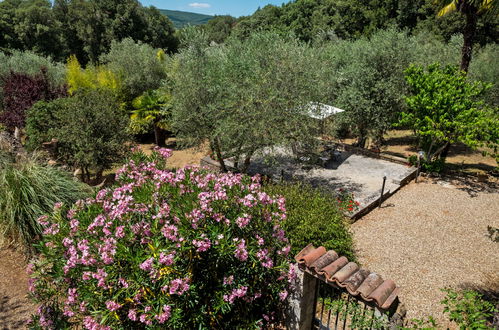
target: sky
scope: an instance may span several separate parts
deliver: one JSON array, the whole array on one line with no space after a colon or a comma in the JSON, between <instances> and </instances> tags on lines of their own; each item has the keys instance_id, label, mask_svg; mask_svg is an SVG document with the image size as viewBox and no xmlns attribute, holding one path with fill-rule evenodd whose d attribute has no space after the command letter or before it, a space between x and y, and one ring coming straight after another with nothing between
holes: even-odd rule
<instances>
[{"instance_id":1,"label":"sky","mask_svg":"<svg viewBox=\"0 0 499 330\"><path fill-rule=\"evenodd\" d=\"M287 0L186 0L140 0L143 5L148 6L152 5L160 9L179 10L211 15L224 15L228 14L236 17L250 15L256 11L258 7L263 7L268 4L280 5Z\"/></svg>"}]
</instances>

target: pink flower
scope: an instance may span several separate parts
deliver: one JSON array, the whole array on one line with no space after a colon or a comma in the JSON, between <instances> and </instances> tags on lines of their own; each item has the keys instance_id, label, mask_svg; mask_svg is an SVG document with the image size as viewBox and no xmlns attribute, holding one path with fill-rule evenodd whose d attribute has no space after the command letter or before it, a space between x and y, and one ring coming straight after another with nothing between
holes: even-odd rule
<instances>
[{"instance_id":1,"label":"pink flower","mask_svg":"<svg viewBox=\"0 0 499 330\"><path fill-rule=\"evenodd\" d=\"M248 250L247 252L246 247L245 240L243 239L237 240L239 239L235 239L236 241L240 241L239 242L236 247L236 249L234 253L234 256L241 261L246 261L248 257Z\"/></svg>"},{"instance_id":2,"label":"pink flower","mask_svg":"<svg viewBox=\"0 0 499 330\"><path fill-rule=\"evenodd\" d=\"M175 279L170 282L169 290L169 294L174 294L181 295L189 289L189 285L188 282L190 281L188 277L184 279Z\"/></svg>"},{"instance_id":3,"label":"pink flower","mask_svg":"<svg viewBox=\"0 0 499 330\"><path fill-rule=\"evenodd\" d=\"M118 238L123 238L125 236L124 229L126 227L122 226L117 226L115 232L115 236Z\"/></svg>"},{"instance_id":4,"label":"pink flower","mask_svg":"<svg viewBox=\"0 0 499 330\"><path fill-rule=\"evenodd\" d=\"M259 250L256 255L259 260L260 261L261 261L263 267L268 268L272 268L273 266L273 262L268 255L268 250L266 249L262 249L264 250Z\"/></svg>"},{"instance_id":5,"label":"pink flower","mask_svg":"<svg viewBox=\"0 0 499 330\"><path fill-rule=\"evenodd\" d=\"M223 284L226 285L231 285L233 283L234 277L233 275L232 275L228 277L224 277Z\"/></svg>"},{"instance_id":6,"label":"pink flower","mask_svg":"<svg viewBox=\"0 0 499 330\"><path fill-rule=\"evenodd\" d=\"M155 317L159 324L163 324L170 318L171 314L171 306L167 305L164 305L163 308L163 313L160 314L155 316Z\"/></svg>"},{"instance_id":7,"label":"pink flower","mask_svg":"<svg viewBox=\"0 0 499 330\"><path fill-rule=\"evenodd\" d=\"M119 280L118 280L122 287L124 288L128 288L129 286L128 282L123 278L119 278Z\"/></svg>"},{"instance_id":8,"label":"pink flower","mask_svg":"<svg viewBox=\"0 0 499 330\"><path fill-rule=\"evenodd\" d=\"M175 251L169 254L160 253L159 262L164 265L169 266L173 264L175 255Z\"/></svg>"},{"instance_id":9,"label":"pink flower","mask_svg":"<svg viewBox=\"0 0 499 330\"><path fill-rule=\"evenodd\" d=\"M137 314L135 309L130 309L128 313L128 318L133 321L137 321L138 317L137 319Z\"/></svg>"},{"instance_id":10,"label":"pink flower","mask_svg":"<svg viewBox=\"0 0 499 330\"><path fill-rule=\"evenodd\" d=\"M161 230L162 234L168 239L172 241L178 241L177 232L178 234L178 228L174 225L165 225Z\"/></svg>"},{"instance_id":11,"label":"pink flower","mask_svg":"<svg viewBox=\"0 0 499 330\"><path fill-rule=\"evenodd\" d=\"M141 269L145 271L150 271L152 270L152 266L155 259L154 258L153 256L145 261L139 266L140 268Z\"/></svg>"},{"instance_id":12,"label":"pink flower","mask_svg":"<svg viewBox=\"0 0 499 330\"><path fill-rule=\"evenodd\" d=\"M170 158L172 154L172 150L170 149L155 147L154 151L159 154L159 155L165 159Z\"/></svg>"},{"instance_id":13,"label":"pink flower","mask_svg":"<svg viewBox=\"0 0 499 330\"><path fill-rule=\"evenodd\" d=\"M285 290L281 292L280 291L279 296L280 300L283 301L287 298L288 294L289 293Z\"/></svg>"},{"instance_id":14,"label":"pink flower","mask_svg":"<svg viewBox=\"0 0 499 330\"><path fill-rule=\"evenodd\" d=\"M205 239L203 240L193 240L192 243L196 248L197 246L197 252L202 252L206 251L211 247L211 243L209 239Z\"/></svg>"},{"instance_id":15,"label":"pink flower","mask_svg":"<svg viewBox=\"0 0 499 330\"><path fill-rule=\"evenodd\" d=\"M56 235L59 231L59 224L52 224L51 226L47 228L43 231L43 235Z\"/></svg>"},{"instance_id":16,"label":"pink flower","mask_svg":"<svg viewBox=\"0 0 499 330\"><path fill-rule=\"evenodd\" d=\"M231 303L233 303L234 302L236 298L242 298L246 295L248 287L246 286L241 286L236 289L233 289L230 295L224 295L223 297L224 301Z\"/></svg>"},{"instance_id":17,"label":"pink flower","mask_svg":"<svg viewBox=\"0 0 499 330\"><path fill-rule=\"evenodd\" d=\"M107 301L106 304L106 308L110 311L115 311L121 308L121 305L113 301Z\"/></svg>"},{"instance_id":18,"label":"pink flower","mask_svg":"<svg viewBox=\"0 0 499 330\"><path fill-rule=\"evenodd\" d=\"M236 224L241 228L242 228L246 227L249 223L251 219L251 216L244 214L243 217L238 217L236 220Z\"/></svg>"}]
</instances>

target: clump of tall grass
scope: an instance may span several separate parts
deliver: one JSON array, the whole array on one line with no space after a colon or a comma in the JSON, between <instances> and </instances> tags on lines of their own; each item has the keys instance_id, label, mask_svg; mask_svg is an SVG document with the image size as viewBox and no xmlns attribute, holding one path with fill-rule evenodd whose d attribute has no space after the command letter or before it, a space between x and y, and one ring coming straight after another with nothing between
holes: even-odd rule
<instances>
[{"instance_id":1,"label":"clump of tall grass","mask_svg":"<svg viewBox=\"0 0 499 330\"><path fill-rule=\"evenodd\" d=\"M65 205L71 205L78 199L86 197L90 191L83 184L76 182L66 173L54 167L39 165L34 158L28 158L18 162L13 162L8 155L0 151L0 246L15 245L29 251L32 243L41 232L41 228L37 221L40 216L53 210L55 203L61 202Z\"/></svg>"}]
</instances>

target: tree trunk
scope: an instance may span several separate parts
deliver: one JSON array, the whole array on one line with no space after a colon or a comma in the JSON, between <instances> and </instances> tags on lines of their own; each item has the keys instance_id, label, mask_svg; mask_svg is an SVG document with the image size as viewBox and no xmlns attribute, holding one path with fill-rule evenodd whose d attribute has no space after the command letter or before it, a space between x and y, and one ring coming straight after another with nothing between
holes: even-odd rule
<instances>
[{"instance_id":1,"label":"tree trunk","mask_svg":"<svg viewBox=\"0 0 499 330\"><path fill-rule=\"evenodd\" d=\"M441 158L445 160L447 158L451 145L451 143L447 142L446 143L443 150L442 151L440 155L440 159Z\"/></svg>"},{"instance_id":2,"label":"tree trunk","mask_svg":"<svg viewBox=\"0 0 499 330\"><path fill-rule=\"evenodd\" d=\"M365 136L359 136L359 139L358 137L356 144L355 142L354 146L362 148L365 148L367 140L367 137Z\"/></svg>"},{"instance_id":3,"label":"tree trunk","mask_svg":"<svg viewBox=\"0 0 499 330\"><path fill-rule=\"evenodd\" d=\"M155 124L154 127L155 143L160 147L164 147L167 145L165 144L166 136L165 131L159 127Z\"/></svg>"},{"instance_id":4,"label":"tree trunk","mask_svg":"<svg viewBox=\"0 0 499 330\"><path fill-rule=\"evenodd\" d=\"M213 143L215 154L216 152L217 160L219 161L221 168L221 169L223 172L227 172L227 168L224 161L221 151L220 146L218 139L215 139L214 143Z\"/></svg>"},{"instance_id":5,"label":"tree trunk","mask_svg":"<svg viewBox=\"0 0 499 330\"><path fill-rule=\"evenodd\" d=\"M250 150L246 156L245 159L243 166L241 169L242 174L243 173L246 173L248 171L250 164L252 155L254 154L254 150Z\"/></svg>"},{"instance_id":6,"label":"tree trunk","mask_svg":"<svg viewBox=\"0 0 499 330\"><path fill-rule=\"evenodd\" d=\"M474 39L477 27L478 11L476 7L466 1L465 1L462 8L462 12L465 16L465 26L463 32L463 43L461 65L461 70L468 73L470 63L472 58L473 44Z\"/></svg>"}]
</instances>

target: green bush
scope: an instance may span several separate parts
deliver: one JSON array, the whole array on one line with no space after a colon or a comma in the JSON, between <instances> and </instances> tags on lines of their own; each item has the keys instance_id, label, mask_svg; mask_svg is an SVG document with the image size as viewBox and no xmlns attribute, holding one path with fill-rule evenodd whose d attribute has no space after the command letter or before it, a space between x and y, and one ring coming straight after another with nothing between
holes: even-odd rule
<instances>
[{"instance_id":1,"label":"green bush","mask_svg":"<svg viewBox=\"0 0 499 330\"><path fill-rule=\"evenodd\" d=\"M444 289L443 291L448 294L441 303L444 305L444 313L448 313L450 320L456 322L461 330L470 329L493 329L494 327L490 324L493 317L498 311L493 303L483 299L483 296L477 292L472 290L465 290L460 292L450 289Z\"/></svg>"},{"instance_id":2,"label":"green bush","mask_svg":"<svg viewBox=\"0 0 499 330\"><path fill-rule=\"evenodd\" d=\"M327 249L333 249L338 253L347 257L352 260L355 259L353 247L353 239L349 230L349 226L348 222L340 210L340 206L334 197L329 193L323 192L305 184L276 184L265 187L266 192L272 195L281 195L286 199L287 217L282 226L285 230L292 246L292 256L296 255L299 251L312 242L316 246L322 245Z\"/></svg>"},{"instance_id":3,"label":"green bush","mask_svg":"<svg viewBox=\"0 0 499 330\"><path fill-rule=\"evenodd\" d=\"M0 162L0 244L6 244L10 243L20 244L27 249L37 235L41 234L41 226L36 222L37 218L53 209L55 203L61 202L69 206L77 200L86 196L85 186L74 181L69 175L54 167L41 166L33 159L26 159L19 163L13 163L5 153Z\"/></svg>"},{"instance_id":4,"label":"green bush","mask_svg":"<svg viewBox=\"0 0 499 330\"><path fill-rule=\"evenodd\" d=\"M54 138L58 140L57 153L60 161L75 168L81 168L89 180L91 170L101 171L112 167L114 163L122 160L127 149L126 144L129 140L128 129L129 118L120 108L110 92L95 90L83 92L76 93L74 97L59 99L49 103L43 102L39 103L28 111L27 126L28 137L33 140L29 142L30 149L38 147L41 142L48 141Z\"/></svg>"},{"instance_id":5,"label":"green bush","mask_svg":"<svg viewBox=\"0 0 499 330\"><path fill-rule=\"evenodd\" d=\"M10 73L11 71L17 73L23 73L32 76L39 74L41 68L46 68L49 80L54 86L59 86L65 83L65 68L64 64L55 62L49 57L40 56L30 51L22 51L14 50L9 54L5 54L0 51L0 77L4 77Z\"/></svg>"}]
</instances>

